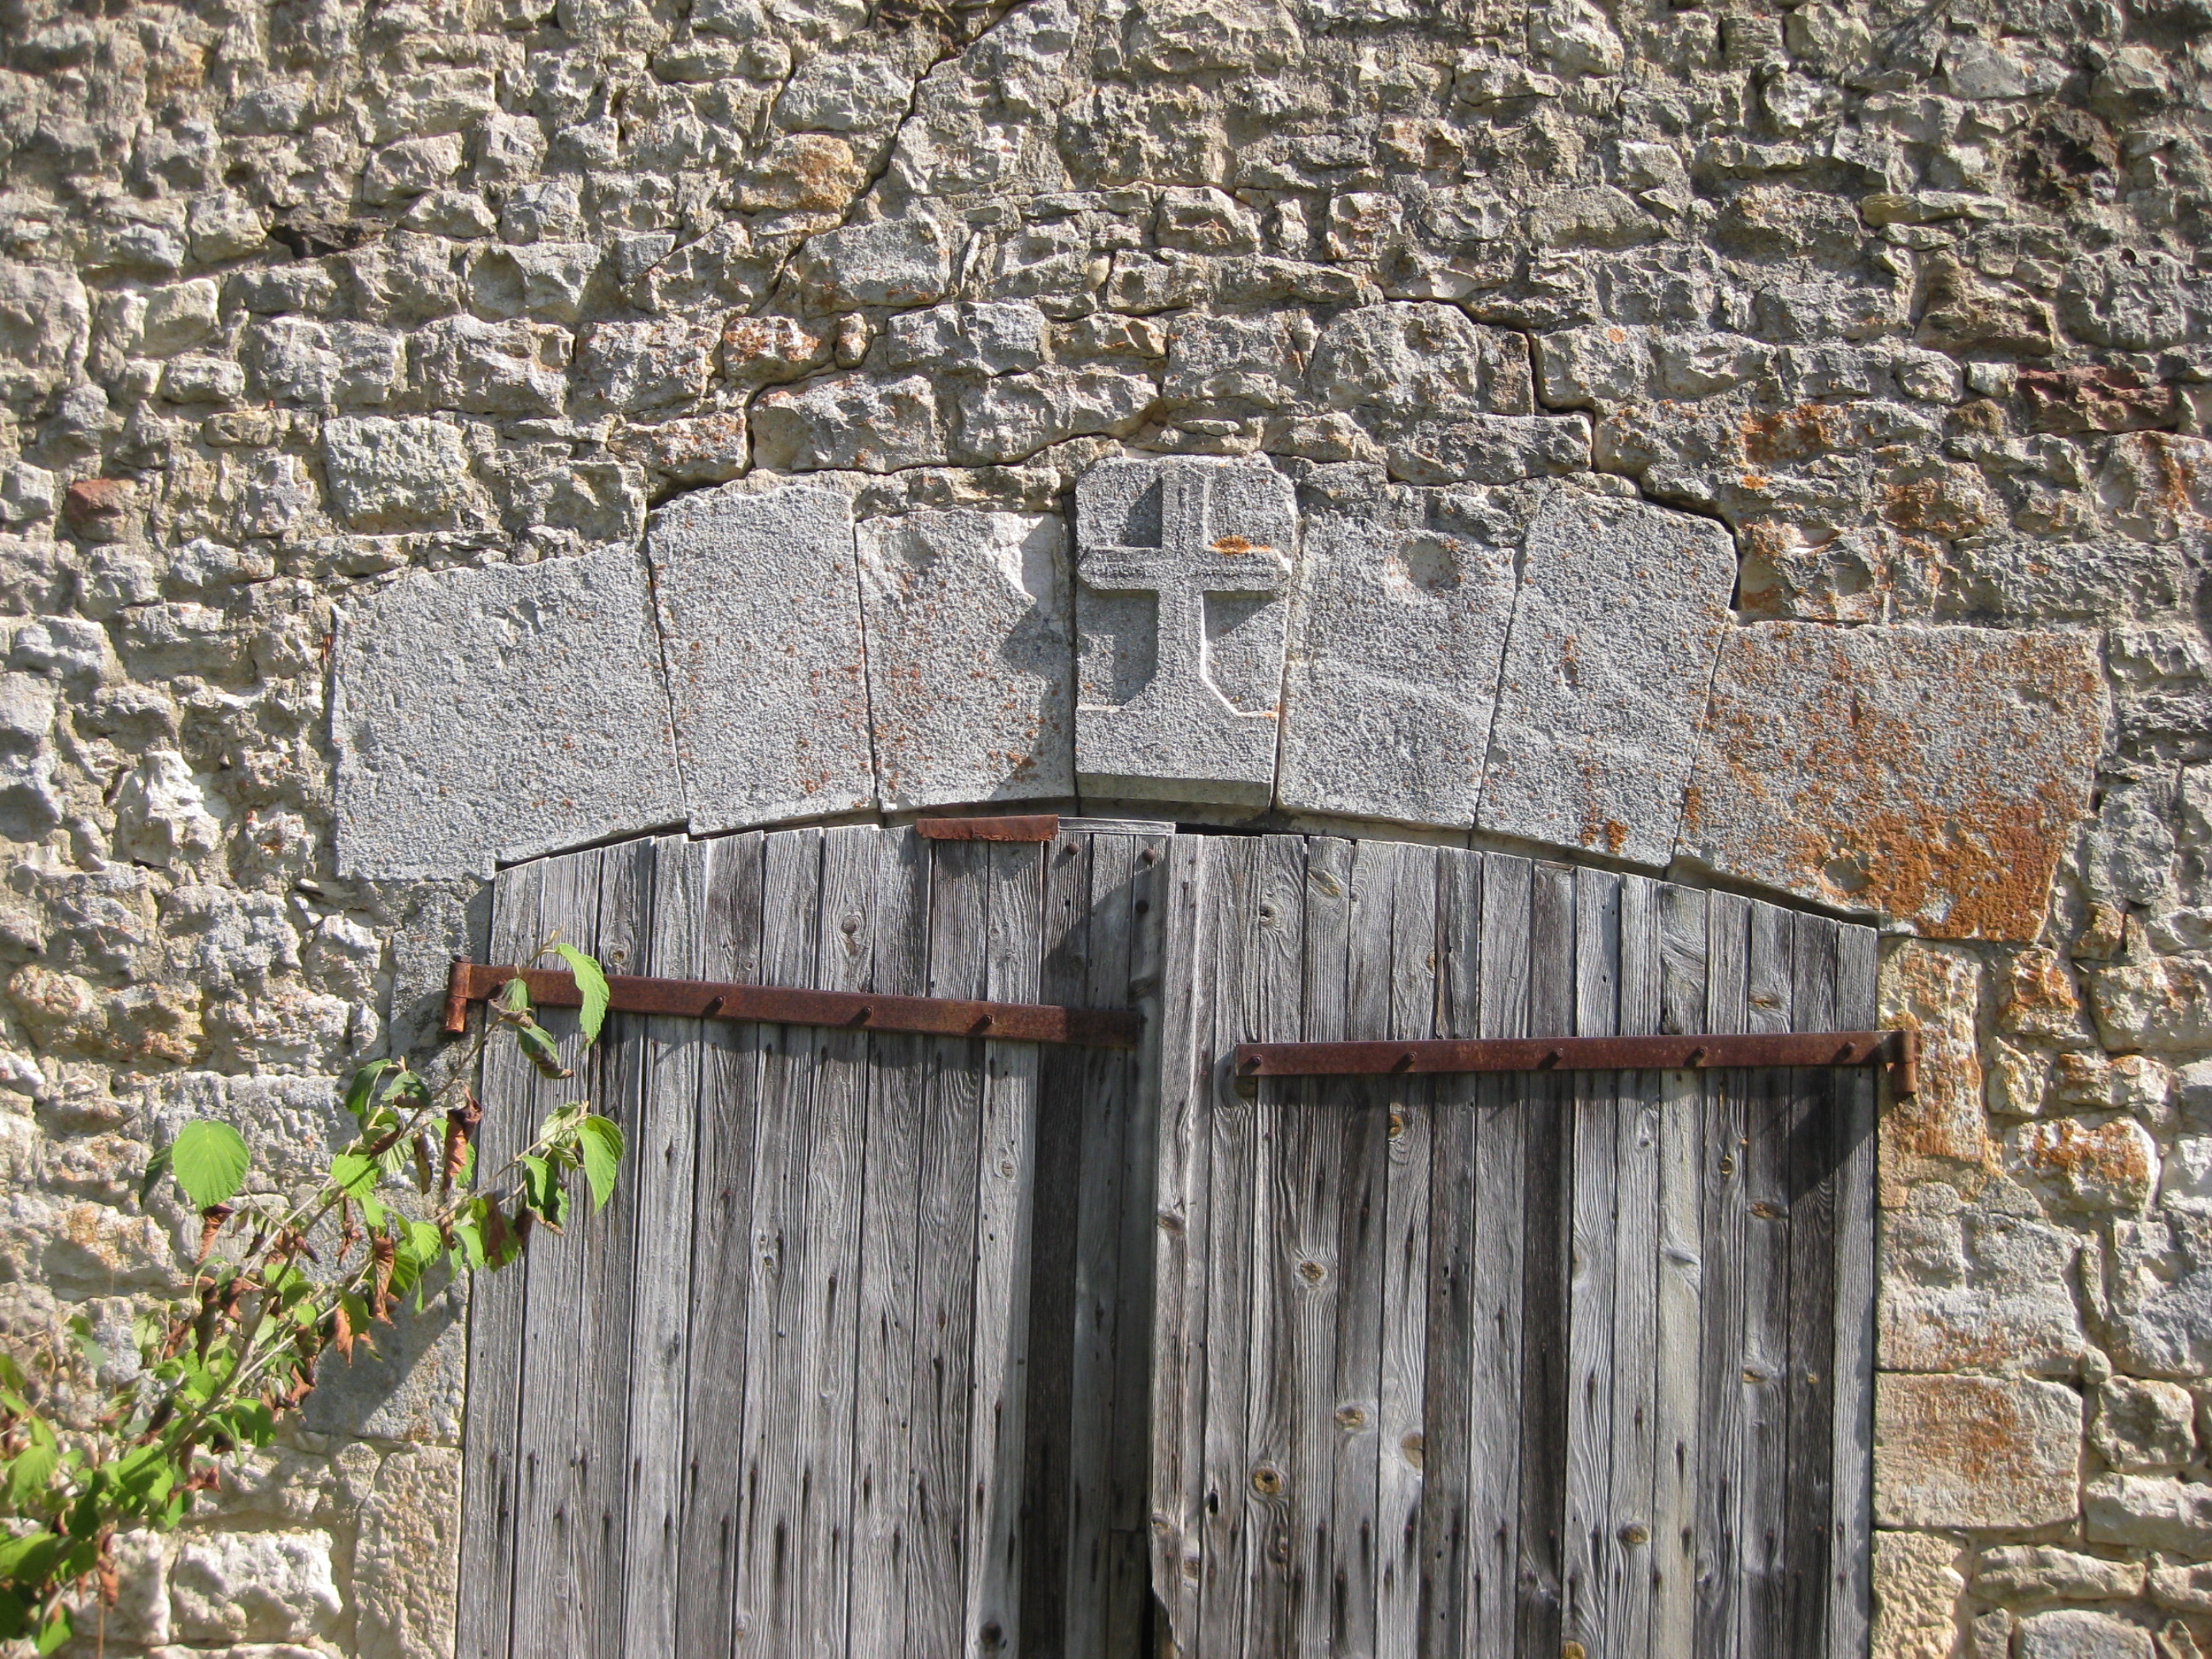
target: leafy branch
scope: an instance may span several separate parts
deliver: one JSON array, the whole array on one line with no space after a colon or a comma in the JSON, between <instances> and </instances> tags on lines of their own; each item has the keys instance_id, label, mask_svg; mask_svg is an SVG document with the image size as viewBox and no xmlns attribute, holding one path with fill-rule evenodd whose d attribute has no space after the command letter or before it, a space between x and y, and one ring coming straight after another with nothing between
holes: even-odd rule
<instances>
[{"instance_id":1,"label":"leafy branch","mask_svg":"<svg viewBox=\"0 0 2212 1659\"><path fill-rule=\"evenodd\" d=\"M491 1000L479 1033L441 1085L400 1060L374 1060L355 1072L343 1097L356 1132L304 1199L245 1192L252 1162L246 1141L229 1123L194 1118L152 1157L140 1193L142 1205L171 1181L202 1222L193 1277L185 1297L136 1322L139 1365L88 1426L64 1421L56 1407L64 1382L91 1377L103 1358L82 1316L70 1322L74 1349L51 1343L29 1364L0 1353L0 1639L30 1638L41 1655L58 1648L73 1631L72 1602L96 1583L103 1609L117 1595L112 1540L124 1527L175 1528L199 1492L216 1489L223 1456L265 1445L313 1388L317 1364L330 1351L348 1360L411 1291L419 1311L432 1279L511 1265L539 1228L561 1232L570 1216L569 1176L580 1170L595 1209L611 1199L623 1146L620 1127L580 1101L552 1110L528 1145L488 1174L477 1167L481 1107L468 1083L491 1042L504 1036L547 1079L572 1077L518 976ZM583 995L580 1026L586 1047L599 1039L607 1010L607 983L597 961L573 946L550 941L532 959L555 954L570 969Z\"/></svg>"}]
</instances>

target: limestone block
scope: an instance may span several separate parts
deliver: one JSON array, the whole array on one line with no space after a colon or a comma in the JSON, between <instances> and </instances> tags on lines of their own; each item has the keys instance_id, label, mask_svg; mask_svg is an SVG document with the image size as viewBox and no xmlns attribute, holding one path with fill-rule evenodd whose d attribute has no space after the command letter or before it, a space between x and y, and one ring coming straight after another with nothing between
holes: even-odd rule
<instances>
[{"instance_id":1,"label":"limestone block","mask_svg":"<svg viewBox=\"0 0 2212 1659\"><path fill-rule=\"evenodd\" d=\"M1999 1546L1981 1550L1972 1564L1972 1585L1977 1595L1989 1600L2014 1601L2124 1600L2142 1593L2146 1573L2142 1562L2112 1561L2055 1547L2034 1546Z\"/></svg>"},{"instance_id":2,"label":"limestone block","mask_svg":"<svg viewBox=\"0 0 2212 1659\"><path fill-rule=\"evenodd\" d=\"M1877 1378L1875 1474L1876 1525L1887 1527L2021 1528L2052 1524L2076 1515L2082 1402L2071 1389L2053 1382L1981 1376L1884 1375Z\"/></svg>"},{"instance_id":3,"label":"limestone block","mask_svg":"<svg viewBox=\"0 0 2212 1659\"><path fill-rule=\"evenodd\" d=\"M116 828L112 843L118 855L150 866L167 867L178 861L188 862L216 849L221 833L221 823L209 809L209 799L184 756L171 749L152 749L118 787L114 797Z\"/></svg>"},{"instance_id":4,"label":"limestone block","mask_svg":"<svg viewBox=\"0 0 2212 1659\"><path fill-rule=\"evenodd\" d=\"M1445 420L1480 415L1526 416L1534 412L1527 344L1513 331L1476 325L1456 307L1434 303L1389 302L1346 311L1328 325L1315 349L1308 381L1328 408L1365 414L1392 431L1420 421Z\"/></svg>"},{"instance_id":5,"label":"limestone block","mask_svg":"<svg viewBox=\"0 0 2212 1659\"><path fill-rule=\"evenodd\" d=\"M810 240L797 262L800 280L823 289L835 309L861 306L910 306L931 304L945 295L950 281L953 238L934 218L915 216L836 230Z\"/></svg>"},{"instance_id":6,"label":"limestone block","mask_svg":"<svg viewBox=\"0 0 2212 1659\"><path fill-rule=\"evenodd\" d=\"M1884 1369L1901 1371L2020 1370L2071 1376L2087 1345L2072 1291L2081 1245L2078 1237L2034 1217L1962 1207L1954 1201L1946 1207L1926 1205L1884 1212L1881 1243L1881 1293L1878 1303L1879 1362Z\"/></svg>"},{"instance_id":7,"label":"limestone block","mask_svg":"<svg viewBox=\"0 0 2212 1659\"><path fill-rule=\"evenodd\" d=\"M2131 1119L2122 1118L2092 1126L2077 1118L2068 1117L2029 1124L2016 1132L2015 1145L2019 1169L2040 1183L2057 1207L2080 1212L2142 1210L2159 1185L2160 1160L2156 1143L2146 1128Z\"/></svg>"},{"instance_id":8,"label":"limestone block","mask_svg":"<svg viewBox=\"0 0 2212 1659\"><path fill-rule=\"evenodd\" d=\"M89 331L90 313L82 283L72 270L0 261L0 394L14 402L49 393L75 377L82 362Z\"/></svg>"},{"instance_id":9,"label":"limestone block","mask_svg":"<svg viewBox=\"0 0 2212 1659\"><path fill-rule=\"evenodd\" d=\"M1076 744L1079 783L1085 791L1109 798L1200 799L1263 806L1273 794L1288 605L1298 526L1291 485L1263 460L1173 459L1105 461L1083 475L1077 491L1079 674Z\"/></svg>"},{"instance_id":10,"label":"limestone block","mask_svg":"<svg viewBox=\"0 0 2212 1659\"><path fill-rule=\"evenodd\" d=\"M950 459L935 383L927 375L912 374L892 380L858 373L824 378L764 392L754 403L751 433L757 461L763 465L781 471L805 471L835 468L877 472L944 463Z\"/></svg>"},{"instance_id":11,"label":"limestone block","mask_svg":"<svg viewBox=\"0 0 2212 1659\"><path fill-rule=\"evenodd\" d=\"M2195 1402L2187 1390L2173 1383L2114 1376L2098 1387L2091 1431L2091 1442L2114 1470L2124 1473L2161 1472L2179 1468L2191 1462L2195 1451L2194 1422Z\"/></svg>"},{"instance_id":12,"label":"limestone block","mask_svg":"<svg viewBox=\"0 0 2212 1659\"><path fill-rule=\"evenodd\" d=\"M1528 534L1476 824L1483 829L1660 865L1668 859L1715 654L1729 624L1728 602L1736 561L1727 533L1709 521L1656 507L1559 489L1547 500Z\"/></svg>"},{"instance_id":13,"label":"limestone block","mask_svg":"<svg viewBox=\"0 0 2212 1659\"><path fill-rule=\"evenodd\" d=\"M1419 421L1386 448L1392 477L1422 485L1464 482L1498 484L1585 471L1592 465L1589 418L1579 414L1557 416L1478 415L1454 421Z\"/></svg>"},{"instance_id":14,"label":"limestone block","mask_svg":"<svg viewBox=\"0 0 2212 1659\"><path fill-rule=\"evenodd\" d=\"M2087 974L2091 1006L2100 1036L2112 1046L2161 1050L2200 1049L2212 1042L2212 963L2197 957L2154 957L2146 960L2094 968Z\"/></svg>"},{"instance_id":15,"label":"limestone block","mask_svg":"<svg viewBox=\"0 0 2212 1659\"><path fill-rule=\"evenodd\" d=\"M2212 1613L2212 1565L2154 1565L2148 1571L2146 1589L2150 1599L2160 1607L2179 1611L2203 1613Z\"/></svg>"},{"instance_id":16,"label":"limestone block","mask_svg":"<svg viewBox=\"0 0 2212 1659\"><path fill-rule=\"evenodd\" d=\"M1840 628L1776 623L1733 631L1716 675L1711 714L1687 796L1680 850L1711 866L1847 908L1876 910L1940 937L2032 939L2041 928L2051 877L2086 807L2105 714L2095 647L2077 635L1948 628Z\"/></svg>"},{"instance_id":17,"label":"limestone block","mask_svg":"<svg viewBox=\"0 0 2212 1659\"><path fill-rule=\"evenodd\" d=\"M1315 520L1308 529L1302 623L1288 675L1278 802L1291 810L1436 824L1471 824L1479 800L1500 665L1512 613L1516 549L1439 530L1346 516Z\"/></svg>"},{"instance_id":18,"label":"limestone block","mask_svg":"<svg viewBox=\"0 0 2212 1659\"><path fill-rule=\"evenodd\" d=\"M2033 1615L2021 1620L2015 1636L2014 1652L2018 1659L2153 1659L2153 1641L2148 1629L2106 1614L2082 1609L2063 1609Z\"/></svg>"},{"instance_id":19,"label":"limestone block","mask_svg":"<svg viewBox=\"0 0 2212 1659\"><path fill-rule=\"evenodd\" d=\"M352 1577L359 1610L356 1650L360 1659L443 1659L452 1652L462 1480L459 1452L447 1447L421 1447L393 1453L384 1460L361 1514Z\"/></svg>"},{"instance_id":20,"label":"limestone block","mask_svg":"<svg viewBox=\"0 0 2212 1659\"><path fill-rule=\"evenodd\" d=\"M812 482L758 491L741 483L683 496L658 514L648 536L686 793L693 829L703 832L843 812L874 804L860 597L849 496L836 484Z\"/></svg>"},{"instance_id":21,"label":"limestone block","mask_svg":"<svg viewBox=\"0 0 2212 1659\"><path fill-rule=\"evenodd\" d=\"M1044 364L1045 315L1032 301L998 301L940 306L891 318L887 331L887 359L893 368L917 368L936 373L959 370L992 375L1034 370Z\"/></svg>"},{"instance_id":22,"label":"limestone block","mask_svg":"<svg viewBox=\"0 0 2212 1659\"><path fill-rule=\"evenodd\" d=\"M641 570L632 550L615 547L580 558L412 575L342 609L334 659L331 727L337 752L336 809L339 866L349 876L424 879L492 872L495 864L675 823L684 810L666 701Z\"/></svg>"},{"instance_id":23,"label":"limestone block","mask_svg":"<svg viewBox=\"0 0 2212 1659\"><path fill-rule=\"evenodd\" d=\"M465 1389L465 1291L449 1286L428 1295L422 1312L416 1311L412 1293L376 1333L374 1349L357 1344L350 1358L326 1353L317 1369L316 1387L304 1403L302 1424L314 1433L453 1444L460 1441Z\"/></svg>"},{"instance_id":24,"label":"limestone block","mask_svg":"<svg viewBox=\"0 0 2212 1659\"><path fill-rule=\"evenodd\" d=\"M1957 1636L1957 1603L1966 1585L1956 1565L1960 1547L1948 1539L1917 1532L1876 1532L1873 1542L1872 1583L1874 1608L1871 1659L1953 1659Z\"/></svg>"},{"instance_id":25,"label":"limestone block","mask_svg":"<svg viewBox=\"0 0 2212 1659\"><path fill-rule=\"evenodd\" d=\"M330 1629L342 1608L332 1576L330 1538L318 1532L278 1531L246 1534L216 1534L189 1537L179 1546L170 1576L174 1633L191 1642L311 1640Z\"/></svg>"},{"instance_id":26,"label":"limestone block","mask_svg":"<svg viewBox=\"0 0 2212 1659\"><path fill-rule=\"evenodd\" d=\"M876 764L882 801L887 811L967 802L1071 797L1074 793L1071 586L1064 526L1058 517L956 510L865 521L858 528Z\"/></svg>"},{"instance_id":27,"label":"limestone block","mask_svg":"<svg viewBox=\"0 0 2212 1659\"><path fill-rule=\"evenodd\" d=\"M323 428L325 471L335 509L350 527L367 532L443 526L450 524L469 492L469 466L456 426L422 416L401 419L367 416L332 418Z\"/></svg>"},{"instance_id":28,"label":"limestone block","mask_svg":"<svg viewBox=\"0 0 2212 1659\"><path fill-rule=\"evenodd\" d=\"M994 379L963 396L960 406L960 438L954 458L965 461L1004 464L1018 462L1049 445L1075 436L1126 433L1133 429L1154 403L1158 390L1151 377L1125 368L1097 365L1076 368L1048 367L1033 373Z\"/></svg>"},{"instance_id":29,"label":"limestone block","mask_svg":"<svg viewBox=\"0 0 2212 1659\"><path fill-rule=\"evenodd\" d=\"M2212 1368L2212 1218L2171 1214L2165 1221L2115 1223L2109 1261L2108 1328L2110 1352L2117 1364L2136 1375L2179 1379L2203 1376Z\"/></svg>"},{"instance_id":30,"label":"limestone block","mask_svg":"<svg viewBox=\"0 0 2212 1659\"><path fill-rule=\"evenodd\" d=\"M519 319L496 323L460 315L428 323L407 338L407 357L416 391L429 405L473 413L541 416L558 414L566 401L568 364L574 341L566 329Z\"/></svg>"},{"instance_id":31,"label":"limestone block","mask_svg":"<svg viewBox=\"0 0 2212 1659\"><path fill-rule=\"evenodd\" d=\"M2089 1483L2083 1493L2087 1538L2092 1542L2170 1551L2200 1558L2212 1549L2212 1486L2153 1476L2120 1474L2106 1476Z\"/></svg>"},{"instance_id":32,"label":"limestone block","mask_svg":"<svg viewBox=\"0 0 2212 1659\"><path fill-rule=\"evenodd\" d=\"M61 805L54 789L56 757L53 743L56 689L52 683L31 675L11 672L0 675L0 833L19 841L35 841L60 820Z\"/></svg>"}]
</instances>

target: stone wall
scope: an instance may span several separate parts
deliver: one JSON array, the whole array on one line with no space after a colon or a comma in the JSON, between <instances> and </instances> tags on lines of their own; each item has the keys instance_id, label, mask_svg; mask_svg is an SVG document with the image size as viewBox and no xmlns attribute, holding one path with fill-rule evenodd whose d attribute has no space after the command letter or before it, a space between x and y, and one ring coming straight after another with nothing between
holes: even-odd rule
<instances>
[{"instance_id":1,"label":"stone wall","mask_svg":"<svg viewBox=\"0 0 2212 1659\"><path fill-rule=\"evenodd\" d=\"M1021 5L809 0L60 7L17 0L0 17L0 655L2 1330L27 1343L82 1308L122 1355L133 1309L181 1281L187 1218L133 1197L149 1142L185 1115L230 1116L284 1179L332 1133L331 1079L387 1048L426 1052L446 957L483 938L483 859L402 870L340 860L329 665L340 614L401 614L428 583L589 587L639 631L648 514L673 537L702 487L831 471L878 562L950 545L951 509L979 509L1063 547L1079 476L1132 452L1266 456L1297 491L1310 528L1348 499L1371 518L1507 549L1443 584L1526 580L1528 526L1559 489L1658 506L1724 531L1736 573L1723 630L1750 672L1699 688L1696 719L1803 787L1781 839L1716 812L1644 848L1582 821L1501 826L1591 856L1680 857L1888 919L1887 1007L1929 1036L1926 1083L1885 1125L1877 1649L1885 1655L2197 1655L2212 1645L2212 709L2202 592L2212 400L2203 0L1546 2L1030 0ZM321 1391L282 1451L251 1462L182 1536L131 1557L107 1651L430 1655L447 1646L460 1379L450 1299ZM1927 701L1944 678L2021 702L2081 659L2103 687L2051 687L2051 720L2108 709L2088 817L2054 760L2049 811L1945 787L1957 753L2004 743ZM582 702L516 709L517 742L603 730ZM1612 680L1625 719L1680 696L1679 678Z\"/></svg>"}]
</instances>

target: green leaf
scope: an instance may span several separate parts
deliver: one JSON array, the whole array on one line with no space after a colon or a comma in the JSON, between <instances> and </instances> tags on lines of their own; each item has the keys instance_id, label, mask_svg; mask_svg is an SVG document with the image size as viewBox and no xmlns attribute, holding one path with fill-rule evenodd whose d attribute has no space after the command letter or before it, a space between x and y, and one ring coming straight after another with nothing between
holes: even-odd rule
<instances>
[{"instance_id":1,"label":"green leaf","mask_svg":"<svg viewBox=\"0 0 2212 1659\"><path fill-rule=\"evenodd\" d=\"M50 1427L40 1418L29 1419L30 1443L9 1464L8 1473L8 1492L18 1513L32 1511L46 1494L59 1462L59 1449Z\"/></svg>"},{"instance_id":2,"label":"green leaf","mask_svg":"<svg viewBox=\"0 0 2212 1659\"><path fill-rule=\"evenodd\" d=\"M500 1005L507 1013L526 1016L531 1013L532 1006L526 984L520 975L507 981L500 997Z\"/></svg>"},{"instance_id":3,"label":"green leaf","mask_svg":"<svg viewBox=\"0 0 2212 1659\"><path fill-rule=\"evenodd\" d=\"M613 1194L624 1143L621 1127L608 1118L594 1114L584 1116L578 1128L583 1168L591 1192L595 1210L604 1208Z\"/></svg>"},{"instance_id":4,"label":"green leaf","mask_svg":"<svg viewBox=\"0 0 2212 1659\"><path fill-rule=\"evenodd\" d=\"M343 1098L343 1108L359 1121L365 1121L374 1098L378 1081L396 1064L391 1059L380 1059L357 1068L349 1082Z\"/></svg>"},{"instance_id":5,"label":"green leaf","mask_svg":"<svg viewBox=\"0 0 2212 1659\"><path fill-rule=\"evenodd\" d=\"M558 1080L574 1076L573 1071L563 1066L553 1041L543 1029L533 1024L517 1026L516 1034L525 1056L547 1079Z\"/></svg>"},{"instance_id":6,"label":"green leaf","mask_svg":"<svg viewBox=\"0 0 2212 1659\"><path fill-rule=\"evenodd\" d=\"M183 1126L170 1149L173 1175L192 1207L202 1210L227 1202L239 1190L250 1163L250 1154L244 1139L229 1124L195 1118Z\"/></svg>"},{"instance_id":7,"label":"green leaf","mask_svg":"<svg viewBox=\"0 0 2212 1659\"><path fill-rule=\"evenodd\" d=\"M42 1656L53 1652L68 1641L72 1633L70 1616L67 1607L58 1609L40 1631L35 1644L36 1651Z\"/></svg>"},{"instance_id":8,"label":"green leaf","mask_svg":"<svg viewBox=\"0 0 2212 1659\"><path fill-rule=\"evenodd\" d=\"M569 945L556 944L552 949L570 968L581 996L580 1027L586 1044L598 1041L611 996L606 978L595 958Z\"/></svg>"},{"instance_id":9,"label":"green leaf","mask_svg":"<svg viewBox=\"0 0 2212 1659\"><path fill-rule=\"evenodd\" d=\"M349 1196L360 1200L374 1194L381 1176L377 1161L356 1153L339 1154L331 1163L330 1180Z\"/></svg>"},{"instance_id":10,"label":"green leaf","mask_svg":"<svg viewBox=\"0 0 2212 1659\"><path fill-rule=\"evenodd\" d=\"M164 1145L154 1152L144 1170L138 1194L139 1204L143 1207L164 1176L169 1173L173 1160L173 1146Z\"/></svg>"}]
</instances>

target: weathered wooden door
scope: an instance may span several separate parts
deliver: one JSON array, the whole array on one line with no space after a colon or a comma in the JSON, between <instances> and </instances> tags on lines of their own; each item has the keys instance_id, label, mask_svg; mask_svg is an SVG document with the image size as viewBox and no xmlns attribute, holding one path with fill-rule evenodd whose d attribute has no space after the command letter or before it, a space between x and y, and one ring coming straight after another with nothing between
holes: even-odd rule
<instances>
[{"instance_id":1,"label":"weathered wooden door","mask_svg":"<svg viewBox=\"0 0 2212 1659\"><path fill-rule=\"evenodd\" d=\"M471 1317L459 1650L468 1659L766 1659L1139 1652L1150 1617L1144 1545L1152 1137L1140 1055L1120 1051L617 1016L573 1085L488 1060L484 1157L504 1159L544 1109L583 1091L624 1123L631 1143L619 1197L605 1213L532 1250L524 1271L479 1282ZM1157 979L1152 892L1164 837L1078 832L1040 846L925 841L908 830L854 827L635 843L538 861L503 872L495 890L493 960L514 963L554 932L624 973L937 996L1127 1007Z\"/></svg>"},{"instance_id":2,"label":"weathered wooden door","mask_svg":"<svg viewBox=\"0 0 2212 1659\"><path fill-rule=\"evenodd\" d=\"M1838 1030L1872 1024L1873 933L1726 895L1514 857L1378 842L1273 836L1176 838L1167 874L1153 1461L1153 1575L1178 1654L1207 1659L1330 1656L1449 1659L1851 1659L1867 1648L1874 1083L1866 1072L1592 1073L1389 1079L1267 1079L1249 1099L1231 1085L1226 1055L1237 1042Z\"/></svg>"}]
</instances>

